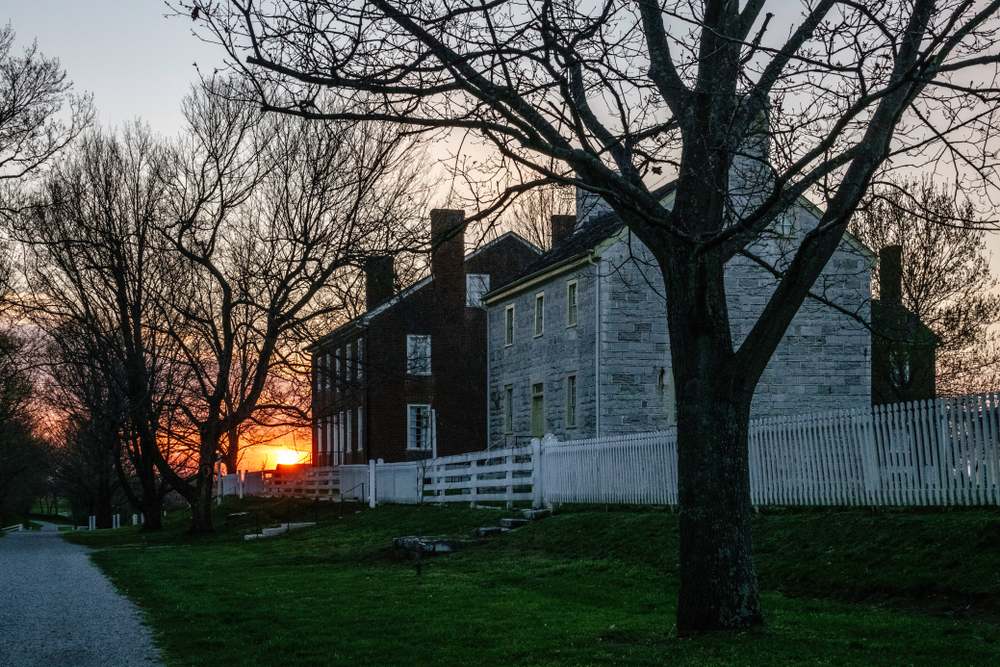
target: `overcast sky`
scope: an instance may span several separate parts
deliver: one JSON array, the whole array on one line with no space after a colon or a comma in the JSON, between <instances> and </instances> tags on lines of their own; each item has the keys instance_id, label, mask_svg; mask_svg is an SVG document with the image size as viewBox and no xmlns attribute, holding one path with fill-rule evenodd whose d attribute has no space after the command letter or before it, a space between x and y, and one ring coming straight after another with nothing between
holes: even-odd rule
<instances>
[{"instance_id":1,"label":"overcast sky","mask_svg":"<svg viewBox=\"0 0 1000 667\"><path fill-rule=\"evenodd\" d=\"M29 46L35 39L42 54L59 59L78 92L86 91L93 94L101 125L118 125L125 121L141 118L149 123L154 132L174 136L183 126L179 103L197 77L194 62L208 74L222 62L222 50L202 43L191 34L192 21L182 18L165 18L167 9L162 0L0 0L0 20L9 21L16 34L18 47Z\"/></svg>"}]
</instances>

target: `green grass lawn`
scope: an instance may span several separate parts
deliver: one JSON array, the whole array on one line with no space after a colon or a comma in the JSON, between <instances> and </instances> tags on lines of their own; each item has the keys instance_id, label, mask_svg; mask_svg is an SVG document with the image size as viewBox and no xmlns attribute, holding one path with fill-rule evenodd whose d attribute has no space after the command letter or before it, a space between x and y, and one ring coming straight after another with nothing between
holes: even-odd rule
<instances>
[{"instance_id":1,"label":"green grass lawn","mask_svg":"<svg viewBox=\"0 0 1000 667\"><path fill-rule=\"evenodd\" d=\"M1000 593L1000 513L990 509L935 511L806 510L765 512L754 517L754 526L767 627L747 633L679 638L673 631L677 589L677 519L667 508L573 508L499 537L474 542L458 553L425 558L420 567L393 551L392 537L412 534L469 537L475 526L496 524L505 511L459 507L384 507L361 510L302 505L267 514L268 501L250 499L225 505L218 515L217 536L187 538L185 512L168 517L165 532L146 536L132 529L70 533L68 539L98 548L92 558L146 612L169 664L202 666L421 665L1000 665L1000 630L993 601ZM280 512L319 522L319 526L268 539L244 541L242 534L281 519Z\"/></svg>"}]
</instances>

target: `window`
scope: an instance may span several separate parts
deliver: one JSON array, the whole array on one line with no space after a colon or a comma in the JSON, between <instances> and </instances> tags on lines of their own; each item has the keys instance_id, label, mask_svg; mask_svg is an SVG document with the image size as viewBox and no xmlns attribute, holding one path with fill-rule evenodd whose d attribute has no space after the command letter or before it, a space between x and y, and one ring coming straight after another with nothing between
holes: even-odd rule
<instances>
[{"instance_id":1,"label":"window","mask_svg":"<svg viewBox=\"0 0 1000 667\"><path fill-rule=\"evenodd\" d=\"M346 411L346 445L345 450L349 452L352 450L352 416L351 411Z\"/></svg>"},{"instance_id":2,"label":"window","mask_svg":"<svg viewBox=\"0 0 1000 667\"><path fill-rule=\"evenodd\" d=\"M363 408L359 406L357 409L357 422L358 444L358 452L362 451L364 442L363 439L363 425L362 412Z\"/></svg>"},{"instance_id":3,"label":"window","mask_svg":"<svg viewBox=\"0 0 1000 667\"><path fill-rule=\"evenodd\" d=\"M782 236L789 237L793 235L795 231L795 217L793 212L787 210L779 216L778 220L779 234Z\"/></svg>"},{"instance_id":4,"label":"window","mask_svg":"<svg viewBox=\"0 0 1000 667\"><path fill-rule=\"evenodd\" d=\"M576 391L576 375L569 375L566 379L566 428L576 428L576 406L577 402Z\"/></svg>"},{"instance_id":5,"label":"window","mask_svg":"<svg viewBox=\"0 0 1000 667\"><path fill-rule=\"evenodd\" d=\"M364 338L359 338L357 341L357 352L356 357L357 375L358 379L362 377L363 369L363 358L364 342Z\"/></svg>"},{"instance_id":6,"label":"window","mask_svg":"<svg viewBox=\"0 0 1000 667\"><path fill-rule=\"evenodd\" d=\"M414 405L412 404L408 406L408 430L407 449L411 450L426 451L430 451L432 434L431 429L431 411L429 405Z\"/></svg>"},{"instance_id":7,"label":"window","mask_svg":"<svg viewBox=\"0 0 1000 667\"><path fill-rule=\"evenodd\" d=\"M344 412L340 412L338 421L339 425L339 449L340 455L339 459L342 464L347 462L343 454L348 450L347 441L345 435L346 429L346 425Z\"/></svg>"},{"instance_id":8,"label":"window","mask_svg":"<svg viewBox=\"0 0 1000 667\"><path fill-rule=\"evenodd\" d=\"M532 385L532 400L531 407L532 411L531 432L532 437L543 437L545 429L544 408L544 383L537 383Z\"/></svg>"},{"instance_id":9,"label":"window","mask_svg":"<svg viewBox=\"0 0 1000 667\"><path fill-rule=\"evenodd\" d=\"M332 379L332 356L329 354L324 355L325 359L325 371L324 375L326 383L325 387L328 391L333 386Z\"/></svg>"},{"instance_id":10,"label":"window","mask_svg":"<svg viewBox=\"0 0 1000 667\"><path fill-rule=\"evenodd\" d=\"M544 293L540 293L536 295L535 302L535 313L534 336L537 337L542 335L544 330Z\"/></svg>"},{"instance_id":11,"label":"window","mask_svg":"<svg viewBox=\"0 0 1000 667\"><path fill-rule=\"evenodd\" d=\"M512 304L506 307L505 314L505 346L513 346L514 322L514 305Z\"/></svg>"},{"instance_id":12,"label":"window","mask_svg":"<svg viewBox=\"0 0 1000 667\"><path fill-rule=\"evenodd\" d=\"M417 375L431 375L431 337L428 335L407 335L407 373Z\"/></svg>"},{"instance_id":13,"label":"window","mask_svg":"<svg viewBox=\"0 0 1000 667\"><path fill-rule=\"evenodd\" d=\"M345 348L345 374L349 382L353 376L351 361L352 354L351 353L351 345L349 342Z\"/></svg>"},{"instance_id":14,"label":"window","mask_svg":"<svg viewBox=\"0 0 1000 667\"><path fill-rule=\"evenodd\" d=\"M467 297L466 302L466 307L474 307L478 308L482 307L481 300L484 295L489 291L490 279L490 274L466 274L466 293Z\"/></svg>"},{"instance_id":15,"label":"window","mask_svg":"<svg viewBox=\"0 0 1000 667\"><path fill-rule=\"evenodd\" d=\"M572 327L577 325L577 290L578 284L576 280L572 280L567 283L567 316L566 327Z\"/></svg>"},{"instance_id":16,"label":"window","mask_svg":"<svg viewBox=\"0 0 1000 667\"><path fill-rule=\"evenodd\" d=\"M504 433L513 433L513 385L507 385L504 390L503 417Z\"/></svg>"}]
</instances>

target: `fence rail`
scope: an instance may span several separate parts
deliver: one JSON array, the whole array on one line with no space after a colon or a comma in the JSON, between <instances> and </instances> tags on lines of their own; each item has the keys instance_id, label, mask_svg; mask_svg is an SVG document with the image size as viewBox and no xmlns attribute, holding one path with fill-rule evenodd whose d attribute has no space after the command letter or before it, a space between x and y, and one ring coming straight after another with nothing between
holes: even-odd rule
<instances>
[{"instance_id":1,"label":"fence rail","mask_svg":"<svg viewBox=\"0 0 1000 667\"><path fill-rule=\"evenodd\" d=\"M878 407L871 411L851 411L751 421L749 437L751 500L754 504L920 505L941 504L1000 504L1000 396L991 393ZM675 504L677 500L677 435L674 429L662 432L563 442L550 438L533 441L531 448L513 448L446 457L418 463L376 465L377 500L402 503L503 501L566 502L633 504ZM367 476L369 466L342 466L341 471L356 468ZM388 483L388 491L377 490Z\"/></svg>"},{"instance_id":2,"label":"fence rail","mask_svg":"<svg viewBox=\"0 0 1000 667\"><path fill-rule=\"evenodd\" d=\"M338 467L304 467L300 470L291 467L288 471L274 470L263 471L263 479L264 495L274 497L294 497L324 500L333 500L340 486L340 472Z\"/></svg>"}]
</instances>

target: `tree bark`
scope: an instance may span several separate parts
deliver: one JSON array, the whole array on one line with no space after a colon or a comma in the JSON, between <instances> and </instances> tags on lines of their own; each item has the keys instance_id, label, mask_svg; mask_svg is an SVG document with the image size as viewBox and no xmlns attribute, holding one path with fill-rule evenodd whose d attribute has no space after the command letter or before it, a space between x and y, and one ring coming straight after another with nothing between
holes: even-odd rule
<instances>
[{"instance_id":1,"label":"tree bark","mask_svg":"<svg viewBox=\"0 0 1000 667\"><path fill-rule=\"evenodd\" d=\"M754 564L750 526L748 439L750 403L755 383L734 375L734 353L725 298L724 256L718 251L702 255L694 262L679 254L660 263L673 273L665 276L668 291L667 306L673 371L677 387L678 429L678 464L680 523L680 586L676 627L682 633L740 629L762 625L763 621Z\"/></svg>"}]
</instances>

